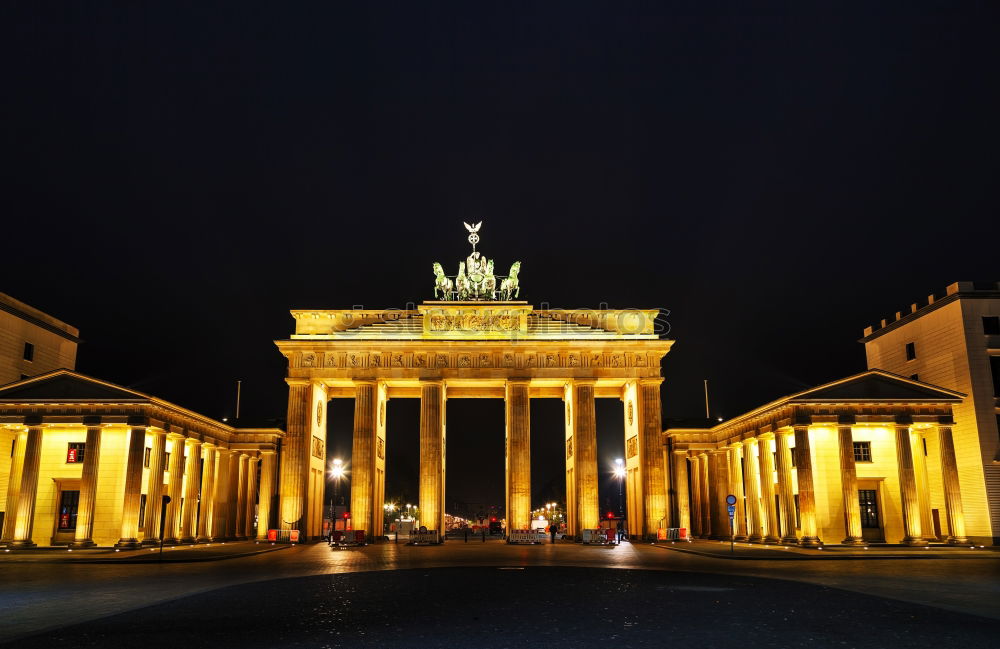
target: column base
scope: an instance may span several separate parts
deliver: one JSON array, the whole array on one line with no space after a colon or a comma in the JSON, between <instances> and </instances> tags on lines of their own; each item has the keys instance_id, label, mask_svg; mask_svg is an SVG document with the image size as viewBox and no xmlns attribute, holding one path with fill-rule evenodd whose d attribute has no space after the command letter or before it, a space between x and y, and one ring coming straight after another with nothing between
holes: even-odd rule
<instances>
[{"instance_id":1,"label":"column base","mask_svg":"<svg viewBox=\"0 0 1000 649\"><path fill-rule=\"evenodd\" d=\"M148 547L159 546L160 542L158 538L144 538L141 543L143 546Z\"/></svg>"},{"instance_id":2,"label":"column base","mask_svg":"<svg viewBox=\"0 0 1000 649\"><path fill-rule=\"evenodd\" d=\"M212 538L206 535L202 536L198 536L195 542L199 544L208 543L212 542Z\"/></svg>"},{"instance_id":3,"label":"column base","mask_svg":"<svg viewBox=\"0 0 1000 649\"><path fill-rule=\"evenodd\" d=\"M798 543L801 547L818 547L823 545L823 544L819 537L811 536L803 536Z\"/></svg>"},{"instance_id":4,"label":"column base","mask_svg":"<svg viewBox=\"0 0 1000 649\"><path fill-rule=\"evenodd\" d=\"M749 539L749 537L745 535L737 535L732 539L736 542L747 542Z\"/></svg>"},{"instance_id":5,"label":"column base","mask_svg":"<svg viewBox=\"0 0 1000 649\"><path fill-rule=\"evenodd\" d=\"M794 545L798 543L798 537L793 535L789 536L782 536L779 542L783 544L789 544Z\"/></svg>"},{"instance_id":6,"label":"column base","mask_svg":"<svg viewBox=\"0 0 1000 649\"><path fill-rule=\"evenodd\" d=\"M133 550L142 548L142 543L137 539L133 538L129 539L123 538L116 543L114 547L121 550Z\"/></svg>"},{"instance_id":7,"label":"column base","mask_svg":"<svg viewBox=\"0 0 1000 649\"><path fill-rule=\"evenodd\" d=\"M779 537L771 535L763 536L762 543L769 544L778 544L781 540Z\"/></svg>"},{"instance_id":8,"label":"column base","mask_svg":"<svg viewBox=\"0 0 1000 649\"><path fill-rule=\"evenodd\" d=\"M860 537L846 537L841 543L842 545L849 546L861 546L868 545L868 542L864 539Z\"/></svg>"},{"instance_id":9,"label":"column base","mask_svg":"<svg viewBox=\"0 0 1000 649\"><path fill-rule=\"evenodd\" d=\"M35 543L29 539L30 540L17 540L9 542L7 547L10 549L28 549L36 547Z\"/></svg>"},{"instance_id":10,"label":"column base","mask_svg":"<svg viewBox=\"0 0 1000 649\"><path fill-rule=\"evenodd\" d=\"M195 537L184 537L180 539L179 543L182 544L193 544L197 543Z\"/></svg>"},{"instance_id":11,"label":"column base","mask_svg":"<svg viewBox=\"0 0 1000 649\"><path fill-rule=\"evenodd\" d=\"M166 545L176 545L180 544L180 540L176 538L164 538L163 540L163 544Z\"/></svg>"},{"instance_id":12,"label":"column base","mask_svg":"<svg viewBox=\"0 0 1000 649\"><path fill-rule=\"evenodd\" d=\"M945 542L949 545L968 545L970 542L968 537L958 537L948 536Z\"/></svg>"},{"instance_id":13,"label":"column base","mask_svg":"<svg viewBox=\"0 0 1000 649\"><path fill-rule=\"evenodd\" d=\"M923 546L928 545L928 541L921 537L906 537L900 542L904 545L911 546Z\"/></svg>"},{"instance_id":14,"label":"column base","mask_svg":"<svg viewBox=\"0 0 1000 649\"><path fill-rule=\"evenodd\" d=\"M96 543L91 539L86 539L76 540L69 544L68 548L75 549L82 549L96 547Z\"/></svg>"},{"instance_id":15,"label":"column base","mask_svg":"<svg viewBox=\"0 0 1000 649\"><path fill-rule=\"evenodd\" d=\"M759 535L750 535L747 539L748 542L753 543L760 543L763 541L763 537Z\"/></svg>"}]
</instances>

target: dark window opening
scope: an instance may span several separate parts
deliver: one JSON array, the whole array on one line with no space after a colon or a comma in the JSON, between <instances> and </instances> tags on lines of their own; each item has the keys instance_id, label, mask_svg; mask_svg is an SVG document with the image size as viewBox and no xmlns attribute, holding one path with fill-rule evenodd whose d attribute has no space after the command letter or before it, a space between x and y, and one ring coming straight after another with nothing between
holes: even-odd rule
<instances>
[{"instance_id":1,"label":"dark window opening","mask_svg":"<svg viewBox=\"0 0 1000 649\"><path fill-rule=\"evenodd\" d=\"M993 391L994 397L1000 397L1000 356L990 356L990 366L993 382Z\"/></svg>"},{"instance_id":2,"label":"dark window opening","mask_svg":"<svg viewBox=\"0 0 1000 649\"><path fill-rule=\"evenodd\" d=\"M872 462L871 445L871 441L854 441L853 446L854 458L856 462Z\"/></svg>"},{"instance_id":3,"label":"dark window opening","mask_svg":"<svg viewBox=\"0 0 1000 649\"><path fill-rule=\"evenodd\" d=\"M910 379L915 381L919 381L919 375L917 374L912 374L910 377Z\"/></svg>"},{"instance_id":4,"label":"dark window opening","mask_svg":"<svg viewBox=\"0 0 1000 649\"><path fill-rule=\"evenodd\" d=\"M144 449L144 454L143 465L146 469L150 466L151 450L150 446Z\"/></svg>"},{"instance_id":5,"label":"dark window opening","mask_svg":"<svg viewBox=\"0 0 1000 649\"><path fill-rule=\"evenodd\" d=\"M794 494L795 524L795 528L797 529L801 528L800 515L799 494Z\"/></svg>"},{"instance_id":6,"label":"dark window opening","mask_svg":"<svg viewBox=\"0 0 1000 649\"><path fill-rule=\"evenodd\" d=\"M23 374L20 375L20 380L25 380L31 377L30 376L30 375L21 373Z\"/></svg>"},{"instance_id":7,"label":"dark window opening","mask_svg":"<svg viewBox=\"0 0 1000 649\"><path fill-rule=\"evenodd\" d=\"M84 460L86 445L85 443L69 443L67 450L66 463L82 463Z\"/></svg>"},{"instance_id":8,"label":"dark window opening","mask_svg":"<svg viewBox=\"0 0 1000 649\"><path fill-rule=\"evenodd\" d=\"M906 358L908 360L912 360L916 358L915 347L915 343L911 342L906 344L905 348Z\"/></svg>"},{"instance_id":9,"label":"dark window opening","mask_svg":"<svg viewBox=\"0 0 1000 649\"><path fill-rule=\"evenodd\" d=\"M140 530L144 527L145 519L147 496L146 494L140 494L140 505L138 527Z\"/></svg>"},{"instance_id":10,"label":"dark window opening","mask_svg":"<svg viewBox=\"0 0 1000 649\"><path fill-rule=\"evenodd\" d=\"M34 353L35 349L33 344L25 341L23 352L23 359L27 361L33 361L34 357Z\"/></svg>"},{"instance_id":11,"label":"dark window opening","mask_svg":"<svg viewBox=\"0 0 1000 649\"><path fill-rule=\"evenodd\" d=\"M65 490L60 493L59 517L58 526L59 531L64 531L75 530L76 526L79 497L80 492L76 490L71 491Z\"/></svg>"},{"instance_id":12,"label":"dark window opening","mask_svg":"<svg viewBox=\"0 0 1000 649\"><path fill-rule=\"evenodd\" d=\"M1000 335L1000 316L983 316L982 318L984 333L986 335Z\"/></svg>"},{"instance_id":13,"label":"dark window opening","mask_svg":"<svg viewBox=\"0 0 1000 649\"><path fill-rule=\"evenodd\" d=\"M164 455L164 472L169 471L170 457L171 456L170 452L166 452Z\"/></svg>"}]
</instances>

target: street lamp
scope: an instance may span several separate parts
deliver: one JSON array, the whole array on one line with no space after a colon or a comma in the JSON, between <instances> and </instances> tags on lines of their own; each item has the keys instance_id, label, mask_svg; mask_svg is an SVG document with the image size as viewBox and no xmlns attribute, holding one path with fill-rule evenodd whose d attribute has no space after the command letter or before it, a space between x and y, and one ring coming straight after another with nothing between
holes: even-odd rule
<instances>
[{"instance_id":1,"label":"street lamp","mask_svg":"<svg viewBox=\"0 0 1000 649\"><path fill-rule=\"evenodd\" d=\"M624 516L623 503L623 481L625 474L624 460L618 457L615 461L614 477L618 480L619 488L619 514Z\"/></svg>"},{"instance_id":2,"label":"street lamp","mask_svg":"<svg viewBox=\"0 0 1000 649\"><path fill-rule=\"evenodd\" d=\"M345 476L345 471L342 459L336 458L332 462L329 474L334 481L334 495L330 509L330 515L332 523L334 529L336 525L336 506L340 501L340 487L341 479Z\"/></svg>"}]
</instances>

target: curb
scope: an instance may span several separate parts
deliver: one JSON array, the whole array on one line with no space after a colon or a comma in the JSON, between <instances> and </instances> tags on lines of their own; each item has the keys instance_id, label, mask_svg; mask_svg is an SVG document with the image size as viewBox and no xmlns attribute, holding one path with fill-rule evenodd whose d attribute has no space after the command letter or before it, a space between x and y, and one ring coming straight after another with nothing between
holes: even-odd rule
<instances>
[{"instance_id":1,"label":"curb","mask_svg":"<svg viewBox=\"0 0 1000 649\"><path fill-rule=\"evenodd\" d=\"M177 559L167 558L160 559L158 553L156 558L147 558L143 555L121 559L105 558L74 558L29 560L9 559L0 560L0 565L9 563L28 564L126 564L134 565L143 564L188 563L219 561L257 555L285 549L292 547L291 545L277 545L269 548L224 555L216 555L205 557L181 558Z\"/></svg>"},{"instance_id":2,"label":"curb","mask_svg":"<svg viewBox=\"0 0 1000 649\"><path fill-rule=\"evenodd\" d=\"M924 560L958 560L992 558L999 558L988 553L981 553L968 555L956 553L950 556L940 556L916 554L910 555L850 555L850 556L831 554L819 556L805 556L798 554L787 556L766 556L758 557L734 555L729 555L706 552L699 550L652 544L656 548L717 559L734 560L767 561L818 561L841 560L911 560L915 559Z\"/></svg>"}]
</instances>

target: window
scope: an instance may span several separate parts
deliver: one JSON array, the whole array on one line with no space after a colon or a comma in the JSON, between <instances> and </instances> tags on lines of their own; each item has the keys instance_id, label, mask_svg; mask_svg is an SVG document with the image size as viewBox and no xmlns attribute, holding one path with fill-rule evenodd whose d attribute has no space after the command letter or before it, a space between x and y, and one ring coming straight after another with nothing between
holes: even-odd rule
<instances>
[{"instance_id":1,"label":"window","mask_svg":"<svg viewBox=\"0 0 1000 649\"><path fill-rule=\"evenodd\" d=\"M995 397L1000 397L1000 356L990 356L990 367L992 375L994 392L993 393Z\"/></svg>"},{"instance_id":2,"label":"window","mask_svg":"<svg viewBox=\"0 0 1000 649\"><path fill-rule=\"evenodd\" d=\"M66 463L82 463L84 459L86 443L69 443L67 450Z\"/></svg>"},{"instance_id":3,"label":"window","mask_svg":"<svg viewBox=\"0 0 1000 649\"><path fill-rule=\"evenodd\" d=\"M151 450L150 446L144 449L144 454L143 465L146 469L150 466Z\"/></svg>"},{"instance_id":4,"label":"window","mask_svg":"<svg viewBox=\"0 0 1000 649\"><path fill-rule=\"evenodd\" d=\"M23 359L27 361L33 361L34 357L34 345L28 342L24 342Z\"/></svg>"},{"instance_id":5,"label":"window","mask_svg":"<svg viewBox=\"0 0 1000 649\"><path fill-rule=\"evenodd\" d=\"M911 376L910 374L910 379L915 381L919 381L919 375L917 374L912 374Z\"/></svg>"},{"instance_id":6,"label":"window","mask_svg":"<svg viewBox=\"0 0 1000 649\"><path fill-rule=\"evenodd\" d=\"M58 529L60 531L66 531L75 530L76 526L79 497L80 492L77 490L71 491L65 490L60 493L60 499Z\"/></svg>"},{"instance_id":7,"label":"window","mask_svg":"<svg viewBox=\"0 0 1000 649\"><path fill-rule=\"evenodd\" d=\"M872 462L871 445L871 441L854 441L853 444L854 458L856 462Z\"/></svg>"},{"instance_id":8,"label":"window","mask_svg":"<svg viewBox=\"0 0 1000 649\"><path fill-rule=\"evenodd\" d=\"M146 494L140 494L140 503L139 516L138 527L140 530L144 527L147 496Z\"/></svg>"},{"instance_id":9,"label":"window","mask_svg":"<svg viewBox=\"0 0 1000 649\"><path fill-rule=\"evenodd\" d=\"M1000 316L983 316L982 318L984 333L986 335L1000 335Z\"/></svg>"},{"instance_id":10,"label":"window","mask_svg":"<svg viewBox=\"0 0 1000 649\"><path fill-rule=\"evenodd\" d=\"M880 527L879 520L879 515L876 490L858 490L860 510L861 528L873 528L877 529Z\"/></svg>"},{"instance_id":11,"label":"window","mask_svg":"<svg viewBox=\"0 0 1000 649\"><path fill-rule=\"evenodd\" d=\"M165 452L164 457L164 470L165 472L169 471L170 457L171 456L170 452Z\"/></svg>"},{"instance_id":12,"label":"window","mask_svg":"<svg viewBox=\"0 0 1000 649\"><path fill-rule=\"evenodd\" d=\"M800 530L801 526L800 517L800 513L799 494L794 494L795 523L795 528Z\"/></svg>"},{"instance_id":13,"label":"window","mask_svg":"<svg viewBox=\"0 0 1000 649\"><path fill-rule=\"evenodd\" d=\"M20 375L20 380L25 380L31 377L30 376L30 375L21 373L23 374Z\"/></svg>"},{"instance_id":14,"label":"window","mask_svg":"<svg viewBox=\"0 0 1000 649\"><path fill-rule=\"evenodd\" d=\"M915 342L911 342L906 344L905 349L906 356L906 360L912 360L916 358L915 347Z\"/></svg>"}]
</instances>

